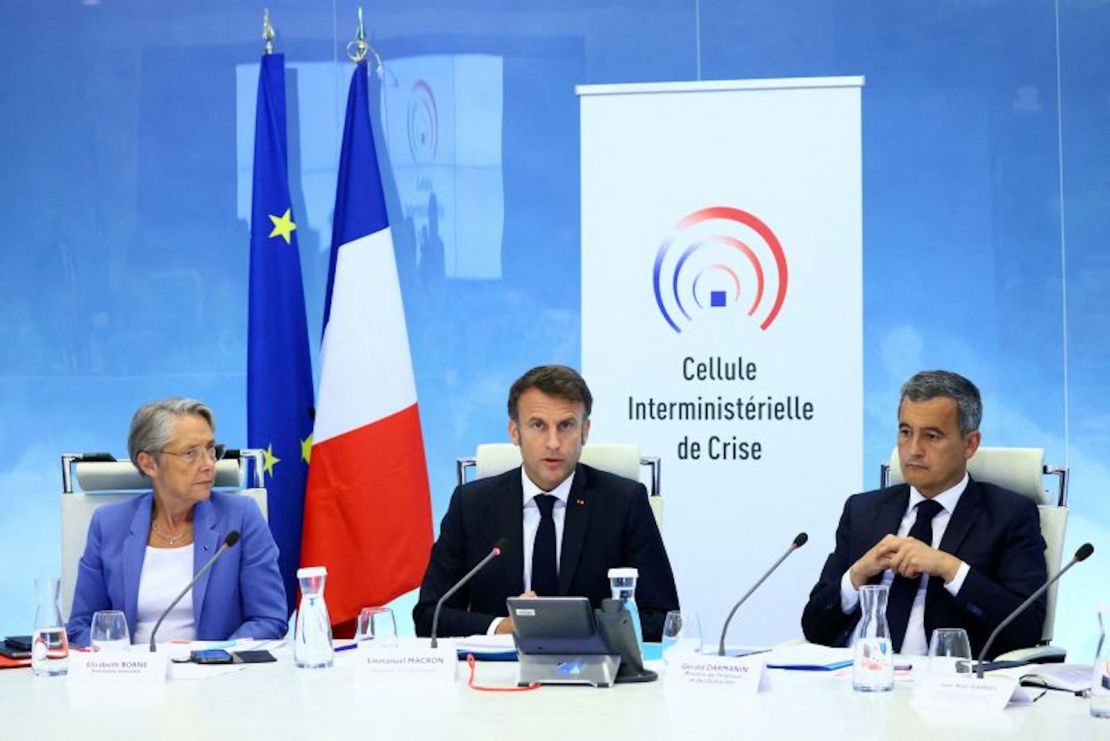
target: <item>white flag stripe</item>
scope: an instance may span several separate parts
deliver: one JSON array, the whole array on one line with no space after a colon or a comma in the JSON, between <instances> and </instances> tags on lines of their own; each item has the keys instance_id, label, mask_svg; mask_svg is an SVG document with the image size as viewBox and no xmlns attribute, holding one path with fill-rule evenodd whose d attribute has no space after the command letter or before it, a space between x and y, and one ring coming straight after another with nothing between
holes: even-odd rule
<instances>
[{"instance_id":1,"label":"white flag stripe","mask_svg":"<svg viewBox=\"0 0 1110 741\"><path fill-rule=\"evenodd\" d=\"M322 342L320 383L313 442L317 444L395 413L416 403L416 393L405 320L390 230L387 228L341 246L338 253L332 296L331 311Z\"/></svg>"}]
</instances>

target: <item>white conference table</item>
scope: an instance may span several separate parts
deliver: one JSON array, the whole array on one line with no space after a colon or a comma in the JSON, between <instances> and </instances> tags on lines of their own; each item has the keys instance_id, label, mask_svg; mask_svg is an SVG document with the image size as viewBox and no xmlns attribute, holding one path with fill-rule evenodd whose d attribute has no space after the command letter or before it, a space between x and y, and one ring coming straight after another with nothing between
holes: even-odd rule
<instances>
[{"instance_id":1,"label":"white conference table","mask_svg":"<svg viewBox=\"0 0 1110 741\"><path fill-rule=\"evenodd\" d=\"M911 703L912 682L900 682L890 693L853 693L850 678L833 674L771 670L771 689L756 696L714 695L695 697L674 693L663 681L598 689L585 687L542 687L534 691L510 693L478 692L466 686L467 666L460 661L455 686L436 690L409 688L373 689L356 680L355 664L367 656L355 650L337 653L333 669L298 670L287 653L279 653L278 663L250 665L196 679L177 679L155 688L118 685L109 693L81 691L62 678L33 677L29 669L0 670L0 738L222 739L417 738L502 740L507 739L637 739L675 738L952 739L1110 739L1110 721L1090 717L1087 700L1063 692L1049 692L1035 704L960 720L928 713ZM476 683L510 687L516 678L516 663L479 662Z\"/></svg>"}]
</instances>

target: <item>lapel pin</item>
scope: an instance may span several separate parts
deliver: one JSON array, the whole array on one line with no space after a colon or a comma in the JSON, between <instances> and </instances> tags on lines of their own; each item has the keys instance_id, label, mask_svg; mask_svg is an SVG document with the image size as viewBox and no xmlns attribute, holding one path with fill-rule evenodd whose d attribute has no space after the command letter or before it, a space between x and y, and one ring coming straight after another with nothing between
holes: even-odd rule
<instances>
[{"instance_id":1,"label":"lapel pin","mask_svg":"<svg viewBox=\"0 0 1110 741\"><path fill-rule=\"evenodd\" d=\"M576 500L576 504L580 506L584 506L585 505L585 501L583 499L579 498L577 499Z\"/></svg>"}]
</instances>

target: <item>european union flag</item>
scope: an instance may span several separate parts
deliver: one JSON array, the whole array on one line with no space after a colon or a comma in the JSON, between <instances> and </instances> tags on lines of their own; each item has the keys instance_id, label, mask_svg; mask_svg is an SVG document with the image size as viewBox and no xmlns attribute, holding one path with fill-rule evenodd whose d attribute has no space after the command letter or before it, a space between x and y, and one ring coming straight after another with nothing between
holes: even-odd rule
<instances>
[{"instance_id":1,"label":"european union flag","mask_svg":"<svg viewBox=\"0 0 1110 741\"><path fill-rule=\"evenodd\" d=\"M268 493L268 522L279 549L279 565L285 585L288 608L291 614L297 594L296 570L299 566L305 484L312 442L313 408L313 385L300 259L289 190L283 54L263 55L259 75L254 152L250 258L248 356L248 447L264 450L263 477Z\"/></svg>"}]
</instances>

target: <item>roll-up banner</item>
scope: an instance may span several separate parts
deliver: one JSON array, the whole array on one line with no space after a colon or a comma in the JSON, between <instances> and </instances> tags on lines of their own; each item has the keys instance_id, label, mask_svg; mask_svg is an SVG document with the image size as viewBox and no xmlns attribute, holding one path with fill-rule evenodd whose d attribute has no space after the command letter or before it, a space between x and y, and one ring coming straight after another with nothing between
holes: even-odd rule
<instances>
[{"instance_id":1,"label":"roll-up banner","mask_svg":"<svg viewBox=\"0 0 1110 741\"><path fill-rule=\"evenodd\" d=\"M591 441L636 443L644 454L662 458L663 531L684 608L698 612L706 643L714 642L730 606L804 530L811 538L740 611L729 631L729 643L763 645L800 635L800 613L832 543L844 498L862 488L862 391L861 76L714 82L580 86L582 203L582 364L594 397Z\"/></svg>"}]
</instances>

